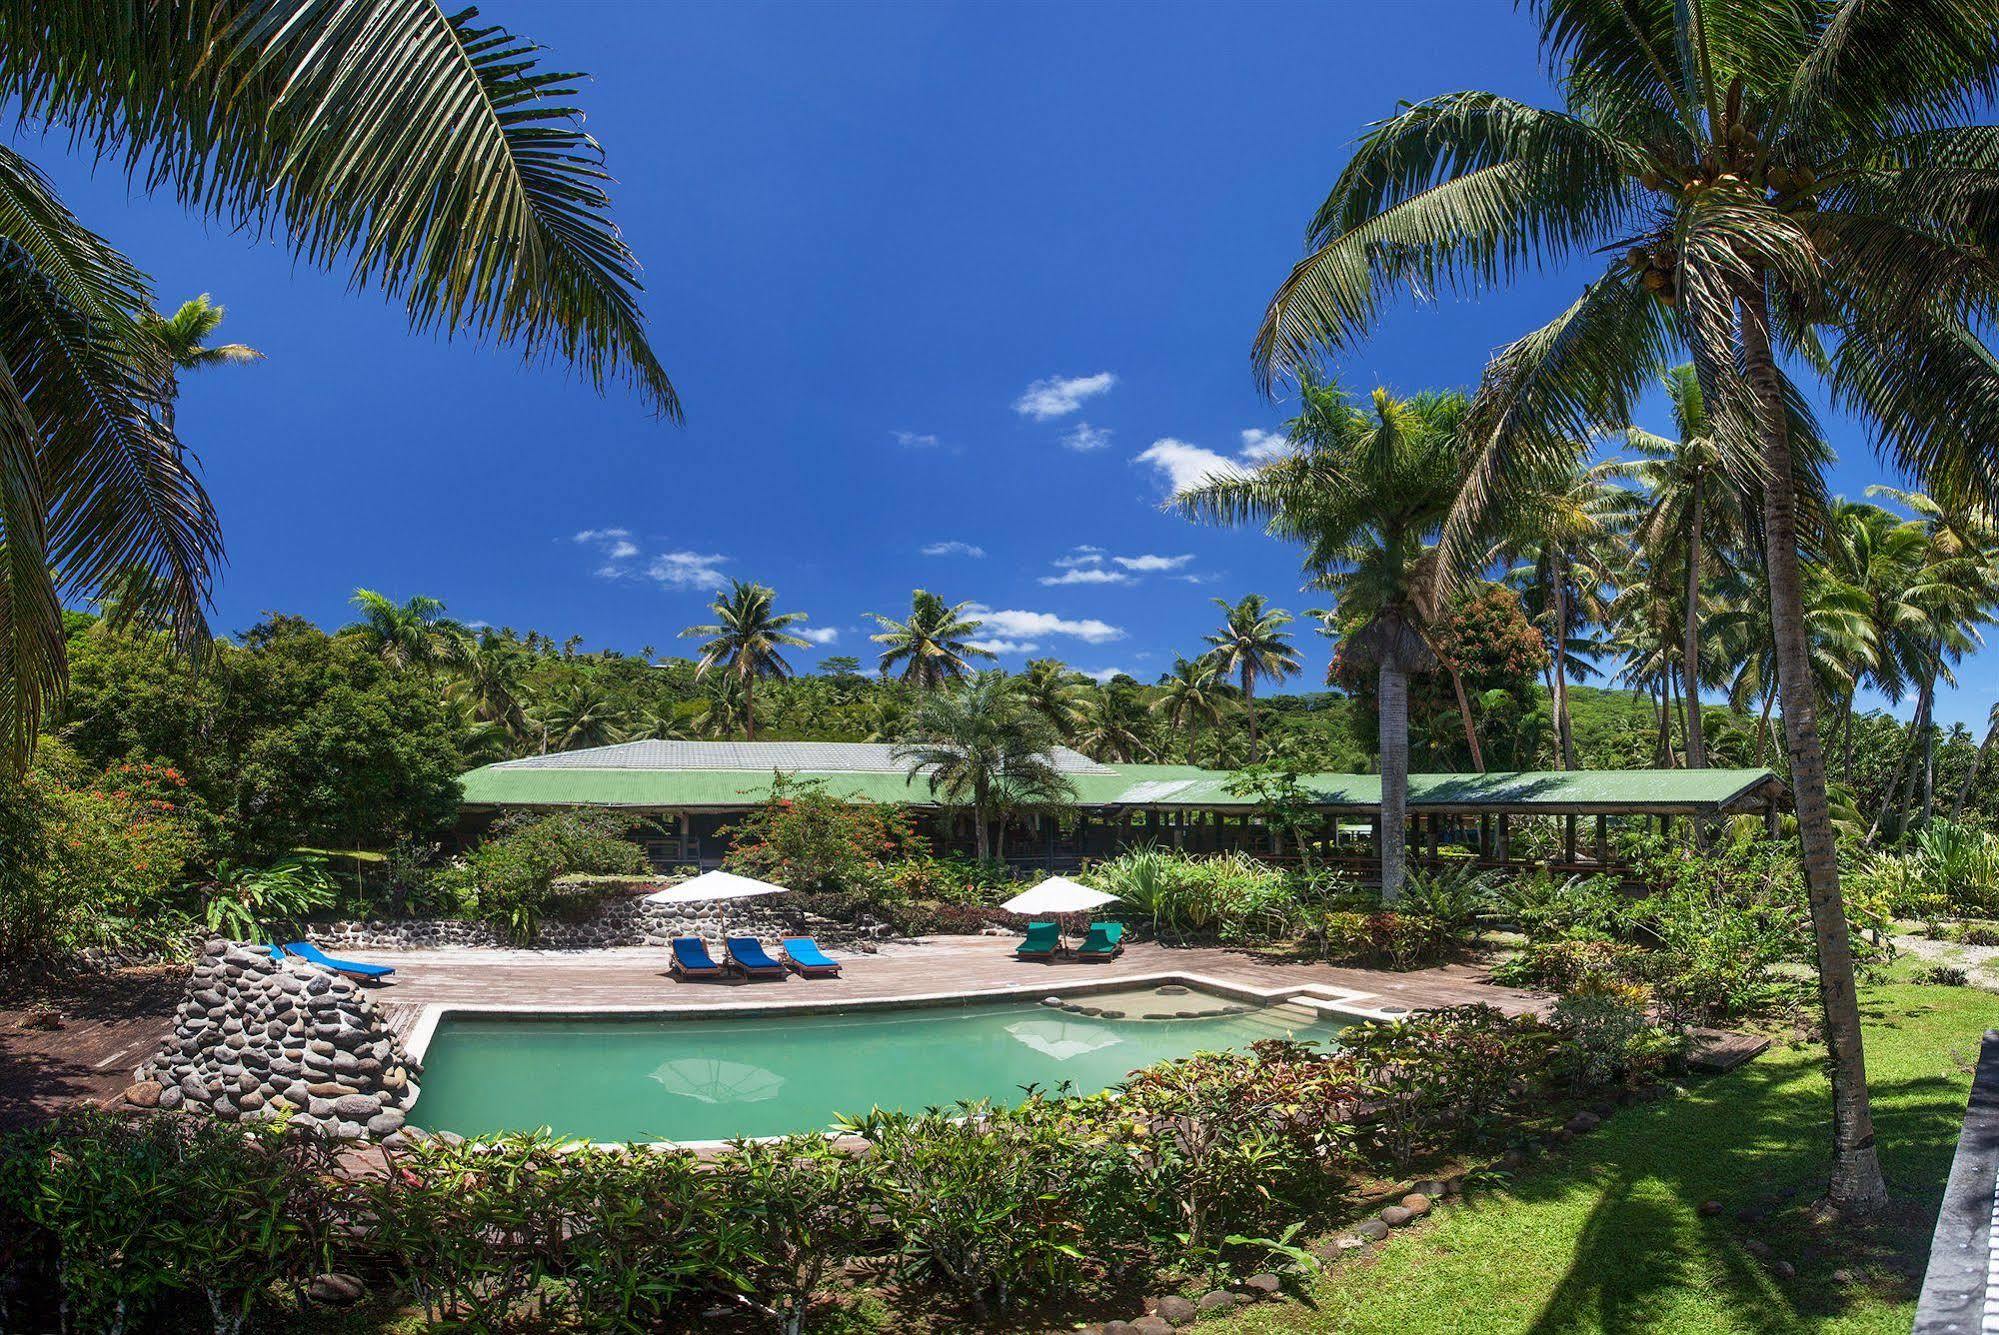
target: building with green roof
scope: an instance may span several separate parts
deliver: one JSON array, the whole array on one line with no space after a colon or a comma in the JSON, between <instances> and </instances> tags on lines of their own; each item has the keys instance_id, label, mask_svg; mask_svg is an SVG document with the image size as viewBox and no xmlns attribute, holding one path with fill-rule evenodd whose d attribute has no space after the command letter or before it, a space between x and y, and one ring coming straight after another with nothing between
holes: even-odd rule
<instances>
[{"instance_id":1,"label":"building with green roof","mask_svg":"<svg viewBox=\"0 0 1999 1335\"><path fill-rule=\"evenodd\" d=\"M645 840L658 865L716 864L726 852L728 824L768 799L778 779L815 782L837 798L902 804L942 814L924 775L896 757L893 745L836 742L710 742L648 740L498 762L461 776L465 833L475 834L501 812L518 809L607 808L642 814L662 832ZM1594 862L1607 861L1609 821L1760 814L1773 823L1783 785L1769 769L1567 771L1410 775L1411 836L1434 852L1440 842L1471 842L1487 858L1509 858L1509 823L1517 818L1557 820L1566 862L1579 865L1577 820L1595 817ZM1068 814L1033 821L1010 841L1017 860L1058 866L1113 853L1133 842L1158 841L1189 849L1248 847L1275 854L1248 798L1229 790L1230 773L1179 765L1109 764L1060 747L1052 757L1074 789ZM1378 822L1381 793L1378 775L1313 774L1301 780L1326 818L1329 836ZM950 844L949 821L932 821L934 837Z\"/></svg>"}]
</instances>

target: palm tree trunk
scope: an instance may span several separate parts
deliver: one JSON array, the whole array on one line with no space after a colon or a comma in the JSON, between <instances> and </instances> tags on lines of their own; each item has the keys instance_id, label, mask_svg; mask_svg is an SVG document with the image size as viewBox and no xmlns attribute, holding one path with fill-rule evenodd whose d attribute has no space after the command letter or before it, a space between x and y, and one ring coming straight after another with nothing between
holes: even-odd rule
<instances>
[{"instance_id":1,"label":"palm tree trunk","mask_svg":"<svg viewBox=\"0 0 1999 1335\"><path fill-rule=\"evenodd\" d=\"M1666 676L1666 689L1669 705L1662 718L1662 724L1665 736L1665 751L1668 769L1677 767L1677 761L1671 738L1672 719L1675 714L1679 715L1683 739L1686 732L1685 703L1679 693L1679 676L1671 671L1671 655L1669 650L1662 655Z\"/></svg>"},{"instance_id":2,"label":"palm tree trunk","mask_svg":"<svg viewBox=\"0 0 1999 1335\"><path fill-rule=\"evenodd\" d=\"M1956 794L1951 811L1951 819L1954 823L1960 818L1969 796L1983 765L1999 736L1999 706L1995 706L1989 716L1988 727L1983 739Z\"/></svg>"},{"instance_id":3,"label":"palm tree trunk","mask_svg":"<svg viewBox=\"0 0 1999 1335\"><path fill-rule=\"evenodd\" d=\"M1770 609L1799 834L1816 945L1824 1028L1831 1060L1834 1162L1829 1195L1835 1206L1868 1212L1886 1204L1886 1188L1875 1144L1847 919L1844 911L1807 638L1788 415L1769 337L1767 300L1760 286L1742 295L1741 310L1744 365L1759 408L1766 482L1763 503Z\"/></svg>"},{"instance_id":4,"label":"palm tree trunk","mask_svg":"<svg viewBox=\"0 0 1999 1335\"><path fill-rule=\"evenodd\" d=\"M753 742L756 738L756 724L754 708L754 673L746 673L742 675L743 692L744 718L746 740Z\"/></svg>"},{"instance_id":5,"label":"palm tree trunk","mask_svg":"<svg viewBox=\"0 0 1999 1335\"><path fill-rule=\"evenodd\" d=\"M1766 688L1760 714L1757 732L1757 752L1756 757L1759 767L1765 763L1772 711L1776 696L1775 688Z\"/></svg>"},{"instance_id":6,"label":"palm tree trunk","mask_svg":"<svg viewBox=\"0 0 1999 1335\"><path fill-rule=\"evenodd\" d=\"M1249 761L1253 766L1258 760L1257 724L1254 691L1255 672L1251 664L1245 663L1241 671L1241 678L1247 714L1249 743Z\"/></svg>"},{"instance_id":7,"label":"palm tree trunk","mask_svg":"<svg viewBox=\"0 0 1999 1335\"><path fill-rule=\"evenodd\" d=\"M1701 715L1699 668L1700 664L1700 624L1699 605L1703 519L1698 484L1689 499L1688 548L1685 615L1682 657L1686 711L1686 764L1689 769L1707 768L1703 719Z\"/></svg>"},{"instance_id":8,"label":"palm tree trunk","mask_svg":"<svg viewBox=\"0 0 1999 1335\"><path fill-rule=\"evenodd\" d=\"M1936 728L1934 722L1934 675L1926 684L1928 699L1923 718L1922 739L1923 749L1920 823L1926 827L1932 819L1934 807Z\"/></svg>"},{"instance_id":9,"label":"palm tree trunk","mask_svg":"<svg viewBox=\"0 0 1999 1335\"><path fill-rule=\"evenodd\" d=\"M1452 680L1456 701L1472 764L1475 772L1484 773L1485 767L1476 727L1470 708L1461 675L1455 665L1446 661L1445 666Z\"/></svg>"},{"instance_id":10,"label":"palm tree trunk","mask_svg":"<svg viewBox=\"0 0 1999 1335\"><path fill-rule=\"evenodd\" d=\"M1385 656L1378 669L1381 799L1381 884L1383 903L1392 904L1399 898L1404 877L1408 771L1408 724L1407 673L1400 664Z\"/></svg>"},{"instance_id":11,"label":"palm tree trunk","mask_svg":"<svg viewBox=\"0 0 1999 1335\"><path fill-rule=\"evenodd\" d=\"M1565 565L1558 552L1552 564L1552 595L1555 620L1552 659L1552 693L1556 716L1560 768L1573 770L1575 762L1572 722L1569 711L1566 675L1568 616Z\"/></svg>"},{"instance_id":12,"label":"palm tree trunk","mask_svg":"<svg viewBox=\"0 0 1999 1335\"><path fill-rule=\"evenodd\" d=\"M1905 778L1914 753L1913 722L1912 718L1910 740L1904 747L1882 796L1882 801L1862 844L1871 844L1884 824L1890 812L1894 810L1907 786Z\"/></svg>"}]
</instances>

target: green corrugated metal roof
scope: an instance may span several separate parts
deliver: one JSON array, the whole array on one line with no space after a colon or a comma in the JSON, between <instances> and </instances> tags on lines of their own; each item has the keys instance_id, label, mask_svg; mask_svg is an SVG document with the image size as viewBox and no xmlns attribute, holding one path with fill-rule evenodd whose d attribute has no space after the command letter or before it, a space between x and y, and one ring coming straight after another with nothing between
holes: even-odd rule
<instances>
[{"instance_id":1,"label":"green corrugated metal roof","mask_svg":"<svg viewBox=\"0 0 1999 1335\"><path fill-rule=\"evenodd\" d=\"M1762 787L1775 778L1768 769L1531 772L1476 774L1415 774L1410 777L1410 806L1534 810L1686 811L1719 807ZM700 769L680 770L519 766L504 763L475 770L460 778L465 806L614 806L672 809L742 808L767 799L775 776L773 771ZM1242 808L1250 804L1227 790L1227 774L1183 765L1108 765L1108 773L1072 774L1076 804L1089 807ZM829 793L846 799L922 803L930 799L927 784L890 773L796 771L792 779L821 781ZM1303 781L1327 807L1368 811L1380 805L1380 780L1377 775L1318 774Z\"/></svg>"}]
</instances>

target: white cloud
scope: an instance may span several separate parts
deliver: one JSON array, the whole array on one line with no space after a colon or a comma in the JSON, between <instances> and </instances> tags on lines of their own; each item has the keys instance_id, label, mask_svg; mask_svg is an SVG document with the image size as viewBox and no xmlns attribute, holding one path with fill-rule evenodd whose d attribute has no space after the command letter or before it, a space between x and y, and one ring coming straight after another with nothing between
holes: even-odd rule
<instances>
[{"instance_id":1,"label":"white cloud","mask_svg":"<svg viewBox=\"0 0 1999 1335\"><path fill-rule=\"evenodd\" d=\"M982 623L980 628L1000 639L1015 641L1024 641L1055 636L1069 636L1091 643L1104 643L1124 638L1126 630L1094 618L1068 619L1057 614L1013 609L992 609L980 604L972 604L967 609L968 614Z\"/></svg>"},{"instance_id":2,"label":"white cloud","mask_svg":"<svg viewBox=\"0 0 1999 1335\"><path fill-rule=\"evenodd\" d=\"M1104 558L1103 549L1086 544L1072 548L1069 554L1055 560L1052 564L1064 569L1101 564Z\"/></svg>"},{"instance_id":3,"label":"white cloud","mask_svg":"<svg viewBox=\"0 0 1999 1335\"><path fill-rule=\"evenodd\" d=\"M702 554L690 551L677 551L657 555L647 566L645 575L661 584L672 588L710 590L719 588L726 578L718 566L730 558L717 554Z\"/></svg>"},{"instance_id":4,"label":"white cloud","mask_svg":"<svg viewBox=\"0 0 1999 1335\"><path fill-rule=\"evenodd\" d=\"M803 628L797 631L799 636L818 646L826 646L836 643L840 631L835 627L819 627L817 628Z\"/></svg>"},{"instance_id":5,"label":"white cloud","mask_svg":"<svg viewBox=\"0 0 1999 1335\"><path fill-rule=\"evenodd\" d=\"M630 540L630 531L621 527L608 527L582 530L573 535L572 541L578 544L595 547L603 557L604 563L594 572L598 578L616 579L630 572L622 563L640 554L638 546Z\"/></svg>"},{"instance_id":6,"label":"white cloud","mask_svg":"<svg viewBox=\"0 0 1999 1335\"><path fill-rule=\"evenodd\" d=\"M1120 668L1113 667L1083 671L1081 674L1100 683L1106 683L1119 676L1130 675Z\"/></svg>"},{"instance_id":7,"label":"white cloud","mask_svg":"<svg viewBox=\"0 0 1999 1335\"><path fill-rule=\"evenodd\" d=\"M1240 475L1245 471L1241 462L1202 447L1170 437L1159 439L1136 457L1136 461L1151 464L1163 473L1173 493L1178 493L1192 488L1213 477L1226 477Z\"/></svg>"},{"instance_id":8,"label":"white cloud","mask_svg":"<svg viewBox=\"0 0 1999 1335\"><path fill-rule=\"evenodd\" d=\"M1261 463L1291 452L1293 444L1285 433L1253 428L1242 430L1240 434L1242 445L1240 453L1241 458L1252 463Z\"/></svg>"},{"instance_id":9,"label":"white cloud","mask_svg":"<svg viewBox=\"0 0 1999 1335\"><path fill-rule=\"evenodd\" d=\"M981 640L975 639L966 642L969 647L995 654L1030 654L1038 651L1040 647L1038 643L1027 641L1016 641L1000 639L991 639Z\"/></svg>"},{"instance_id":10,"label":"white cloud","mask_svg":"<svg viewBox=\"0 0 1999 1335\"><path fill-rule=\"evenodd\" d=\"M1192 554L1170 556L1144 554L1133 557L1113 557L1114 562L1128 571L1151 573L1177 570L1193 560Z\"/></svg>"},{"instance_id":11,"label":"white cloud","mask_svg":"<svg viewBox=\"0 0 1999 1335\"><path fill-rule=\"evenodd\" d=\"M1108 392L1116 383L1116 376L1108 371L1088 376L1070 378L1050 377L1033 382L1014 403L1015 411L1036 420L1046 420L1064 416L1077 410L1085 400Z\"/></svg>"},{"instance_id":12,"label":"white cloud","mask_svg":"<svg viewBox=\"0 0 1999 1335\"><path fill-rule=\"evenodd\" d=\"M985 556L984 549L976 545L958 540L947 540L928 544L920 549L920 554L927 557L963 556L969 558L981 558Z\"/></svg>"},{"instance_id":13,"label":"white cloud","mask_svg":"<svg viewBox=\"0 0 1999 1335\"><path fill-rule=\"evenodd\" d=\"M1082 585L1116 585L1132 583L1131 576L1122 572L1107 570L1097 564L1070 564L1060 575L1040 577L1038 582L1045 586ZM1102 559L1093 557L1086 560L1093 562ZM1065 564L1058 560L1057 565Z\"/></svg>"},{"instance_id":14,"label":"white cloud","mask_svg":"<svg viewBox=\"0 0 1999 1335\"><path fill-rule=\"evenodd\" d=\"M899 445L911 448L934 448L940 444L940 438L934 433L920 433L900 430L891 433Z\"/></svg>"},{"instance_id":15,"label":"white cloud","mask_svg":"<svg viewBox=\"0 0 1999 1335\"><path fill-rule=\"evenodd\" d=\"M1061 437L1061 443L1067 448L1080 452L1091 452L1105 448L1110 444L1113 433L1112 429L1093 426L1088 421L1081 421Z\"/></svg>"}]
</instances>

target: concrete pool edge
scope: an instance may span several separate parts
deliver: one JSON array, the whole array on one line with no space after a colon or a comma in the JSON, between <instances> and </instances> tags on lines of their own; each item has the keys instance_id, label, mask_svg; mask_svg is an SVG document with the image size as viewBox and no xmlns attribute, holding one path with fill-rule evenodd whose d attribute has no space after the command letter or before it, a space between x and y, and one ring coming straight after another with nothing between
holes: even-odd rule
<instances>
[{"instance_id":1,"label":"concrete pool edge","mask_svg":"<svg viewBox=\"0 0 1999 1335\"><path fill-rule=\"evenodd\" d=\"M646 1005L641 1006L559 1005L522 1006L508 1003L426 1003L403 1043L407 1053L421 1063L440 1024L448 1016L460 1015L522 1019L653 1019L666 1017L796 1015L836 1013L863 1010L927 1007L1012 999L1036 999L1043 995L1083 996L1165 985L1186 985L1236 1000L1271 1005L1287 1002L1302 1003L1329 1015L1352 1020L1393 1020L1410 1013L1407 1007L1362 1005L1378 995L1314 983L1264 988L1184 970L1169 970L1151 973L988 988L842 999Z\"/></svg>"}]
</instances>

